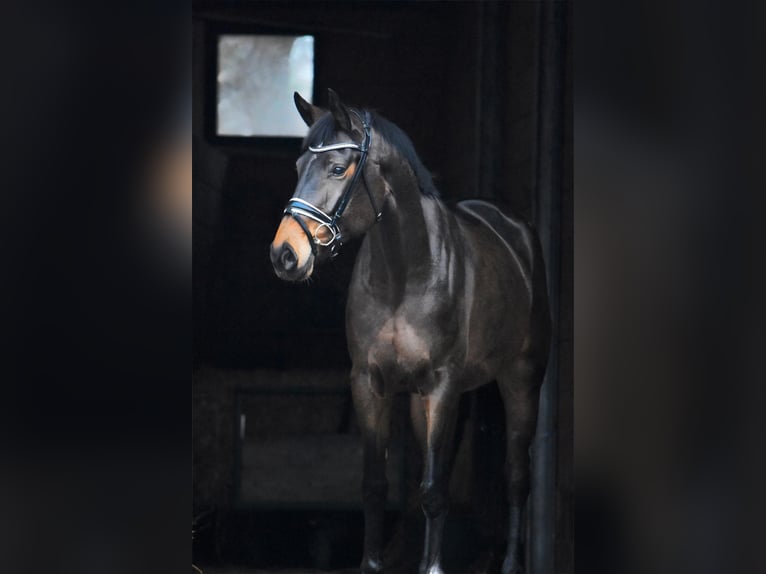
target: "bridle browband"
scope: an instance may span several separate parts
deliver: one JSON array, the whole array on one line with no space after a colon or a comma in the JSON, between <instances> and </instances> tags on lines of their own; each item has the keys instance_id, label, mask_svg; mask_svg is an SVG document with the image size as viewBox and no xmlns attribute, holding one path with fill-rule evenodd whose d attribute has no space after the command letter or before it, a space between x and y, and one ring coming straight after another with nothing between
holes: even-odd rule
<instances>
[{"instance_id":1,"label":"bridle browband","mask_svg":"<svg viewBox=\"0 0 766 574\"><path fill-rule=\"evenodd\" d=\"M342 245L342 236L339 226L340 220L349 202L357 181L360 175L364 178L363 171L371 143L371 130L369 120L369 112L365 112L364 117L354 110L350 110L361 120L363 126L364 138L361 145L353 142L345 142L326 145L309 146L308 150L313 153L322 153L342 149L354 149L360 151L361 155L351 179L336 206L334 213L330 215L304 199L294 197L289 200L283 214L292 216L300 226L308 238L313 255L317 256L317 245L331 248L330 252L333 257L337 255L337 248ZM310 232L302 217L310 219L318 223L317 232L323 227L327 228L331 234L331 238L323 242ZM376 217L376 222L381 219L382 213L378 209L371 190L365 180L365 187Z\"/></svg>"}]
</instances>

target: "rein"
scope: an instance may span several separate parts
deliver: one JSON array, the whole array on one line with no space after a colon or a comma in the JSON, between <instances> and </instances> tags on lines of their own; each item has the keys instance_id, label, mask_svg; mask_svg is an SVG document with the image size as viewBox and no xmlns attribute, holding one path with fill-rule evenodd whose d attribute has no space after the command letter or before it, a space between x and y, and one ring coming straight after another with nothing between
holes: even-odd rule
<instances>
[{"instance_id":1,"label":"rein","mask_svg":"<svg viewBox=\"0 0 766 574\"><path fill-rule=\"evenodd\" d=\"M364 179L363 171L371 142L371 129L369 123L369 112L363 117L353 109L352 111L362 121L364 134L362 145L352 142L346 142L327 145L309 146L308 150L313 153L322 153L342 149L354 149L360 151L361 155L351 179L338 202L332 215L328 214L316 206L301 198L291 198L288 202L283 213L294 218L307 236L313 255L317 256L317 245L330 248L331 256L336 257L338 247L342 246L342 236L339 225L342 216L350 200L360 173ZM310 232L302 217L310 219L318 223L317 232L324 226L331 234L331 238L324 242ZM365 188L378 222L383 214L378 209L371 190L365 180Z\"/></svg>"}]
</instances>

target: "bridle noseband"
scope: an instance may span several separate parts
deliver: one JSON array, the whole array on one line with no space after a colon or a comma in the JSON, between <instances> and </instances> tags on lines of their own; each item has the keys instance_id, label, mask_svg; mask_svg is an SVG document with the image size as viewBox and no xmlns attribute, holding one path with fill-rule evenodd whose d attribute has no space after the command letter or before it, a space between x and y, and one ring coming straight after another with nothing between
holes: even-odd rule
<instances>
[{"instance_id":1,"label":"bridle noseband","mask_svg":"<svg viewBox=\"0 0 766 574\"><path fill-rule=\"evenodd\" d=\"M317 147L309 146L308 150L313 153L322 153L342 149L354 149L360 151L361 155L351 179L337 204L332 216L317 207L304 199L294 197L289 200L284 210L284 214L292 216L297 222L307 236L313 255L317 256L317 245L331 248L330 252L333 257L337 255L337 248L342 245L342 236L339 226L340 220L349 202L360 173L364 179L363 171L371 141L371 129L369 123L369 113L365 112L364 118L353 109L352 111L363 123L364 138L361 145L351 142L347 142L325 145L321 143ZM322 241L310 232L302 217L308 218L320 224L316 230L317 234L322 227L326 228L331 234L330 240ZM365 180L365 186L376 217L376 221L381 220L382 214L378 209L371 190Z\"/></svg>"}]
</instances>

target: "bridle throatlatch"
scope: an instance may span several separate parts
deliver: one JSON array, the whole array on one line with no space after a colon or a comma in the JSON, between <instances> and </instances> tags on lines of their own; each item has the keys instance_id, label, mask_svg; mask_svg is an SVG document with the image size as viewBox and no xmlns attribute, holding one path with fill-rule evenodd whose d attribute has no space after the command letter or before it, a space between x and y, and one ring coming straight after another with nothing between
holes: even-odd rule
<instances>
[{"instance_id":1,"label":"bridle throatlatch","mask_svg":"<svg viewBox=\"0 0 766 574\"><path fill-rule=\"evenodd\" d=\"M292 216L300 226L308 238L313 254L317 256L317 245L330 248L330 252L333 257L337 255L337 248L342 245L342 236L339 226L340 220L349 202L360 174L364 179L363 171L371 141L371 131L369 123L369 113L365 113L364 118L354 110L351 111L362 121L364 134L364 138L361 145L353 142L346 142L327 145L309 146L308 150L313 153L322 153L342 149L354 149L360 151L361 155L351 179L336 206L334 213L330 215L304 199L294 197L290 199L283 213ZM365 181L365 188L378 222L383 214L378 209L371 190ZM320 224L313 236L302 217L310 219ZM318 238L319 232L324 227L332 234L328 240L322 241Z\"/></svg>"}]
</instances>

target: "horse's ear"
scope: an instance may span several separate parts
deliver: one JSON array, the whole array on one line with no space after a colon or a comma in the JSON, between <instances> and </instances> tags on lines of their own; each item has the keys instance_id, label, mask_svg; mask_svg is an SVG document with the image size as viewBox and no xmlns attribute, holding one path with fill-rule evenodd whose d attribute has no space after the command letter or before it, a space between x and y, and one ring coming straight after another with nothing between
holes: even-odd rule
<instances>
[{"instance_id":1,"label":"horse's ear","mask_svg":"<svg viewBox=\"0 0 766 574\"><path fill-rule=\"evenodd\" d=\"M325 113L325 110L313 105L301 97L301 96L298 92L294 92L294 100L297 110L308 127L311 127L316 121L320 117Z\"/></svg>"},{"instance_id":2,"label":"horse's ear","mask_svg":"<svg viewBox=\"0 0 766 574\"><path fill-rule=\"evenodd\" d=\"M352 124L348 108L343 104L335 91L328 88L329 109L335 120L338 127L345 132L350 134L352 130Z\"/></svg>"}]
</instances>

